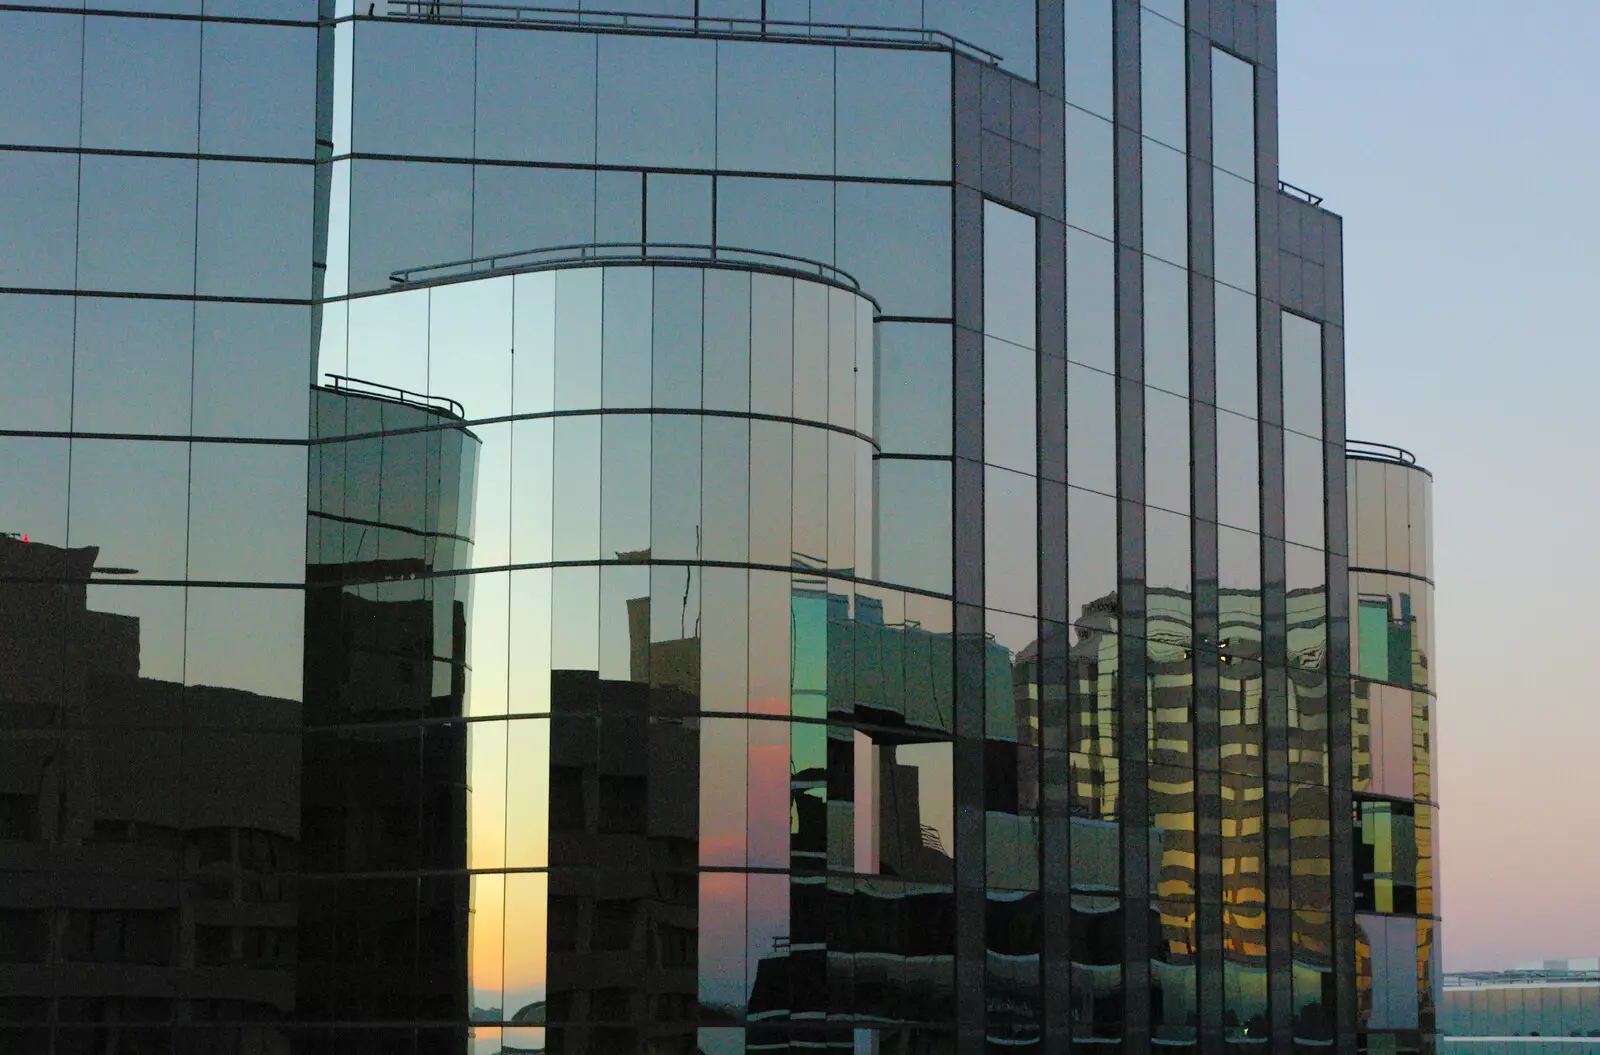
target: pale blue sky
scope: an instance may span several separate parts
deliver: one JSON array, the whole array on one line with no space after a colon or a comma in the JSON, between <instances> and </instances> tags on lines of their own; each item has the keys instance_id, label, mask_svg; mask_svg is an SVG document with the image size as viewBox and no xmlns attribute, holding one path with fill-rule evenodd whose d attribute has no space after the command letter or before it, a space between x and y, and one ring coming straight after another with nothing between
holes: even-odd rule
<instances>
[{"instance_id":1,"label":"pale blue sky","mask_svg":"<svg viewBox=\"0 0 1600 1055\"><path fill-rule=\"evenodd\" d=\"M1443 944L1446 970L1508 966L1526 959L1600 955L1600 915L1593 899L1600 868L1600 704L1592 674L1600 647L1591 601L1600 591L1597 483L1600 371L1600 5L1595 0L1283 0L1279 5L1281 176L1326 197L1325 206L1345 217L1346 307L1350 436L1409 447L1435 474L1438 730L1442 792Z\"/></svg>"}]
</instances>

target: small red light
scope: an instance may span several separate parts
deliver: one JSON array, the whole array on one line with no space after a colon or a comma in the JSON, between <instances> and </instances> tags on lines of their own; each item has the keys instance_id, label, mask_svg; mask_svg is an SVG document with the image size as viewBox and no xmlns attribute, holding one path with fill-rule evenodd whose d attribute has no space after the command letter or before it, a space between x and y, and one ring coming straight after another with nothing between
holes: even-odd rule
<instances>
[{"instance_id":1,"label":"small red light","mask_svg":"<svg viewBox=\"0 0 1600 1055\"><path fill-rule=\"evenodd\" d=\"M24 533L22 541L25 543L29 543L30 541L28 534Z\"/></svg>"}]
</instances>

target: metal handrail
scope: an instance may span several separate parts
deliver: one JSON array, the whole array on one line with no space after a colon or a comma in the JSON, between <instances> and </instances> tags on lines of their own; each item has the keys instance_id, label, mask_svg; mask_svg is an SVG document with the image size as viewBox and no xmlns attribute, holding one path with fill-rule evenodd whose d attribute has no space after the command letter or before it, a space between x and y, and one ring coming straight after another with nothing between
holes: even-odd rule
<instances>
[{"instance_id":1,"label":"metal handrail","mask_svg":"<svg viewBox=\"0 0 1600 1055\"><path fill-rule=\"evenodd\" d=\"M454 399L414 392L394 386L368 380L330 373L326 375L333 383L327 387L336 391L360 394L379 395L383 393L393 393L389 398L393 401L447 413L461 420L465 419L464 406ZM375 392L367 392L362 390L379 390Z\"/></svg>"},{"instance_id":2,"label":"metal handrail","mask_svg":"<svg viewBox=\"0 0 1600 1055\"><path fill-rule=\"evenodd\" d=\"M435 21L447 20L502 21L526 25L581 26L629 32L728 36L781 41L839 40L867 43L909 45L959 52L997 67L1003 60L1000 55L951 34L935 29L689 15L582 10L493 3L458 3L445 0L390 0L390 16Z\"/></svg>"},{"instance_id":3,"label":"metal handrail","mask_svg":"<svg viewBox=\"0 0 1600 1055\"><path fill-rule=\"evenodd\" d=\"M1415 466L1418 460L1412 452L1394 445L1358 440L1346 440L1346 457L1393 462L1408 466Z\"/></svg>"},{"instance_id":4,"label":"metal handrail","mask_svg":"<svg viewBox=\"0 0 1600 1055\"><path fill-rule=\"evenodd\" d=\"M482 256L397 270L389 274L390 283L401 284L468 274L578 262L588 264L621 263L723 263L764 265L784 272L817 277L858 292L862 288L854 276L833 265L785 253L731 246L688 243L627 242L623 243L585 243L537 248Z\"/></svg>"},{"instance_id":5,"label":"metal handrail","mask_svg":"<svg viewBox=\"0 0 1600 1055\"><path fill-rule=\"evenodd\" d=\"M1319 207L1325 199L1321 196L1280 179L1277 184L1279 191L1315 207Z\"/></svg>"}]
</instances>

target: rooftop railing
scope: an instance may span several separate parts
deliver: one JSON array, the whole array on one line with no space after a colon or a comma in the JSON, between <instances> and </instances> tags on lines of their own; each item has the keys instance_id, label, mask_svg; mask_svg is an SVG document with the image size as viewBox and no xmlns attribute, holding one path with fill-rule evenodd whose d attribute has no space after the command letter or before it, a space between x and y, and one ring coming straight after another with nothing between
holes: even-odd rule
<instances>
[{"instance_id":1,"label":"rooftop railing","mask_svg":"<svg viewBox=\"0 0 1600 1055\"><path fill-rule=\"evenodd\" d=\"M1393 445L1356 440L1346 440L1346 457L1391 462L1414 467L1417 463L1416 455L1406 449Z\"/></svg>"},{"instance_id":2,"label":"rooftop railing","mask_svg":"<svg viewBox=\"0 0 1600 1055\"><path fill-rule=\"evenodd\" d=\"M463 421L465 417L463 405L453 399L413 392L398 387L343 375L327 374L331 382L327 387L343 394L362 395L410 405L447 414Z\"/></svg>"},{"instance_id":3,"label":"rooftop railing","mask_svg":"<svg viewBox=\"0 0 1600 1055\"><path fill-rule=\"evenodd\" d=\"M781 42L832 41L940 49L963 54L992 65L1000 65L1002 56L948 33L932 29L690 15L565 9L493 3L458 3L439 0L389 0L389 17L436 21L503 22L531 26L585 27L615 31L673 35L737 37Z\"/></svg>"},{"instance_id":4,"label":"rooftop railing","mask_svg":"<svg viewBox=\"0 0 1600 1055\"><path fill-rule=\"evenodd\" d=\"M1313 206L1320 207L1325 198L1280 179L1278 183L1279 191Z\"/></svg>"},{"instance_id":5,"label":"rooftop railing","mask_svg":"<svg viewBox=\"0 0 1600 1055\"><path fill-rule=\"evenodd\" d=\"M747 267L822 280L860 293L860 283L849 273L826 263L788 254L737 247L691 243L590 243L554 246L489 255L392 271L389 280L396 285L476 275L486 277L496 272L535 270L578 264L589 266L612 264L646 265L664 263Z\"/></svg>"}]
</instances>

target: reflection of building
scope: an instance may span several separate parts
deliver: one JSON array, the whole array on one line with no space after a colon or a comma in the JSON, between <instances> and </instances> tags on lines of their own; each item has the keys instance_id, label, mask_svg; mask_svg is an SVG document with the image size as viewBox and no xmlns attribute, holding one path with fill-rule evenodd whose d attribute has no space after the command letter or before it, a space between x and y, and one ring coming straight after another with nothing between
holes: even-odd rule
<instances>
[{"instance_id":1,"label":"reflection of building","mask_svg":"<svg viewBox=\"0 0 1600 1055\"><path fill-rule=\"evenodd\" d=\"M165 1047L154 1024L181 1017L255 1022L231 1030L240 1051L286 1052L287 1037L271 1022L294 1011L298 911L292 883L300 831L298 804L302 786L297 702L239 690L140 677L141 620L91 609L90 581L99 553L94 546L74 550L0 537L0 706L8 730L0 748L0 919L4 919L0 995L13 1023L32 1024L4 1041L9 1051L49 1051L53 1033L57 1051L156 1051Z\"/></svg>"}]
</instances>

